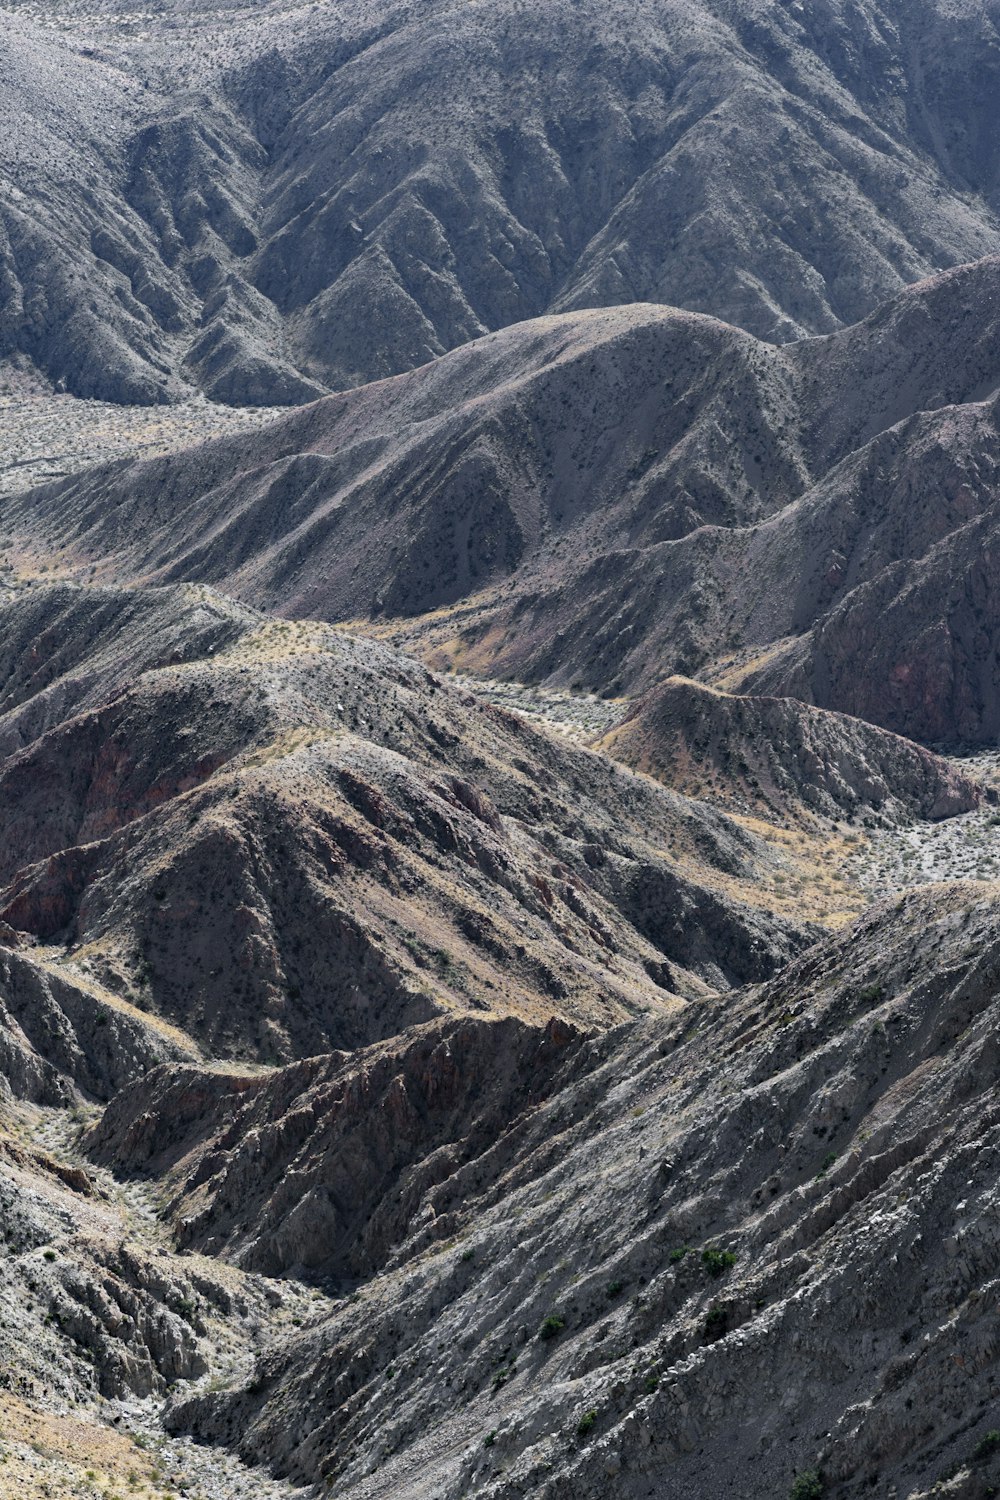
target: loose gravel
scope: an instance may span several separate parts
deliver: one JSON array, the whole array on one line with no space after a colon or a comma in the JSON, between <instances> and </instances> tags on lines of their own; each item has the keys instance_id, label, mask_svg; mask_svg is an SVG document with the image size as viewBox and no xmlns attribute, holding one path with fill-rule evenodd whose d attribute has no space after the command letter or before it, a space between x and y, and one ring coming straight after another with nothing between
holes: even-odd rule
<instances>
[{"instance_id":1,"label":"loose gravel","mask_svg":"<svg viewBox=\"0 0 1000 1500\"><path fill-rule=\"evenodd\" d=\"M139 457L150 458L213 438L244 430L254 430L288 410L269 408L230 408L200 397L172 406L124 406L61 395L10 395L0 395L0 500L44 483L110 460Z\"/></svg>"}]
</instances>

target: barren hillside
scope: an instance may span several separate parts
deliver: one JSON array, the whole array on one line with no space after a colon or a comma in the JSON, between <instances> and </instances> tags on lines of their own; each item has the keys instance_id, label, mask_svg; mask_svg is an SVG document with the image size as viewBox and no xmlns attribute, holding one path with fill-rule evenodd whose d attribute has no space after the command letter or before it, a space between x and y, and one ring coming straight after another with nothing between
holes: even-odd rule
<instances>
[{"instance_id":1,"label":"barren hillside","mask_svg":"<svg viewBox=\"0 0 1000 1500\"><path fill-rule=\"evenodd\" d=\"M460 7L438 0L410 4L170 3L139 11L117 3L22 0L0 10L0 104L9 122L0 150L0 358L81 395L144 403L175 399L193 387L233 404L285 404L408 369L482 334L544 313L649 300L713 314L777 343L853 323L903 286L939 269L1000 250L995 100L1000 74L996 8L979 0L760 5L747 0L504 3Z\"/></svg>"},{"instance_id":2,"label":"barren hillside","mask_svg":"<svg viewBox=\"0 0 1000 1500\"><path fill-rule=\"evenodd\" d=\"M648 688L673 672L844 711L924 742L989 743L998 733L996 572L999 259L991 258L921 282L851 329L777 349L713 318L646 306L583 312L529 322L475 342L418 371L322 401L257 431L148 462L104 466L15 498L4 508L14 559L58 555L62 566L116 579L205 580L274 613L363 622L437 666L621 695Z\"/></svg>"},{"instance_id":3,"label":"barren hillside","mask_svg":"<svg viewBox=\"0 0 1000 1500\"><path fill-rule=\"evenodd\" d=\"M339 1059L254 1085L163 1072L112 1106L93 1148L131 1172L151 1166L149 1151L167 1147L180 1231L228 1258L258 1260L252 1236L281 1200L286 1163L298 1187L294 1246L335 1245L354 1195L344 1193L344 1163L380 1153L382 1078L390 1078L396 1146L410 1153L390 1221L376 1214L363 1253L396 1245L384 1270L261 1359L240 1389L180 1400L172 1424L268 1457L297 1479L320 1479L342 1497L593 1496L789 1495L796 1472L823 1472L822 1494L984 1495L995 1478L996 1321L995 1100L996 886L954 885L883 903L846 933L816 947L767 986L693 1007L675 1021L643 1021L592 1040L564 1038L561 1059L545 1060L552 1039L533 1038L535 1102L507 1126L443 1146L458 1114L509 1108L505 1041L458 1030L416 1040L392 1058L359 1058L353 1088ZM478 1047L500 1059L492 1086L481 1089ZM427 1154L426 1129L437 1118L445 1157Z\"/></svg>"},{"instance_id":4,"label":"barren hillside","mask_svg":"<svg viewBox=\"0 0 1000 1500\"><path fill-rule=\"evenodd\" d=\"M134 592L58 587L17 593L4 611L3 634L12 656L0 738L9 751L0 771L0 795L7 810L0 866L0 917L24 964L55 946L64 976L123 1002L141 1031L145 1014L177 1027L215 1054L275 1061L365 1043L450 1011L480 1011L607 1024L649 1008L672 1010L685 995L765 976L808 941L810 933L763 890L760 880L779 860L766 844L717 812L529 728L523 721L455 692L416 664L383 647L316 626L269 621L196 587Z\"/></svg>"},{"instance_id":5,"label":"barren hillside","mask_svg":"<svg viewBox=\"0 0 1000 1500\"><path fill-rule=\"evenodd\" d=\"M0 0L0 1500L986 1500L1000 1491L997 1195L1000 954L1000 0L510 0L460 5L448 0Z\"/></svg>"}]
</instances>

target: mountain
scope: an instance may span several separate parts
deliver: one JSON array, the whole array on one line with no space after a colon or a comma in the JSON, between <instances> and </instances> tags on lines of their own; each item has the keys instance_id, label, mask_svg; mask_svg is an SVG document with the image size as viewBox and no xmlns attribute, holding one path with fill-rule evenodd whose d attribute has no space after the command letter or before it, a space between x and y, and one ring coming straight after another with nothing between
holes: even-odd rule
<instances>
[{"instance_id":1,"label":"mountain","mask_svg":"<svg viewBox=\"0 0 1000 1500\"><path fill-rule=\"evenodd\" d=\"M796 1474L822 1473L822 1495L986 1493L1000 1460L992 1427L997 1370L995 1256L997 886L953 884L889 899L802 956L766 985L690 1006L678 1018L646 1018L591 1039L482 1020L432 1028L359 1057L322 1059L254 1081L165 1069L117 1100L91 1138L91 1149L127 1174L169 1169L177 1231L228 1260L313 1261L345 1296L277 1343L233 1389L177 1397L170 1423L344 1497L511 1495L789 1495ZM387 1187L373 1218L362 1210L373 1169ZM382 1263L357 1286L348 1274Z\"/></svg>"},{"instance_id":2,"label":"mountain","mask_svg":"<svg viewBox=\"0 0 1000 1500\"><path fill-rule=\"evenodd\" d=\"M681 792L790 827L814 825L818 819L848 817L871 824L945 819L973 810L987 794L953 765L910 742L850 717L806 706L795 699L732 695L683 678L670 678L632 705L622 722L596 743L607 754Z\"/></svg>"},{"instance_id":3,"label":"mountain","mask_svg":"<svg viewBox=\"0 0 1000 1500\"><path fill-rule=\"evenodd\" d=\"M902 10L881 0L763 6L744 0L693 0L666 9L650 0L607 6L588 0L457 8L440 0L373 6L366 0L308 7L281 0L199 6L168 0L140 18L116 4L19 3L3 7L0 102L13 127L0 147L0 359L29 367L79 395L140 402L171 400L195 386L221 402L283 405L406 370L489 331L551 313L651 300L715 315L776 343L854 323L903 286L940 269L1000 251L995 98L1000 76L1000 44L994 0L920 0Z\"/></svg>"},{"instance_id":4,"label":"mountain","mask_svg":"<svg viewBox=\"0 0 1000 1500\"><path fill-rule=\"evenodd\" d=\"M384 647L324 627L268 620L203 589L125 590L54 586L16 591L0 621L13 660L0 728L0 797L7 810L0 864L0 918L21 964L57 957L63 982L96 992L99 1004L142 1034L146 1015L218 1055L277 1061L366 1044L455 1010L610 1024L647 1007L671 1010L682 996L761 977L809 942L810 929L772 908L759 877L782 862L761 840L720 814L452 690L417 664ZM119 1045L119 1087L126 1054L141 1071L149 1055Z\"/></svg>"},{"instance_id":5,"label":"mountain","mask_svg":"<svg viewBox=\"0 0 1000 1500\"><path fill-rule=\"evenodd\" d=\"M1000 1492L998 884L1000 681L1000 0L537 0L210 0L0 0L0 1311L0 1493L28 1500L653 1500L983 1499Z\"/></svg>"},{"instance_id":6,"label":"mountain","mask_svg":"<svg viewBox=\"0 0 1000 1500\"><path fill-rule=\"evenodd\" d=\"M147 462L105 465L12 499L4 511L13 556L52 555L111 579L204 580L272 612L361 621L441 667L629 695L675 673L739 691L800 698L926 742L992 743L1000 725L996 680L998 608L994 583L998 438L1000 259L988 259L919 283L851 329L777 349L713 318L648 306L582 312L530 322L472 343L420 370L324 400L256 431Z\"/></svg>"}]
</instances>

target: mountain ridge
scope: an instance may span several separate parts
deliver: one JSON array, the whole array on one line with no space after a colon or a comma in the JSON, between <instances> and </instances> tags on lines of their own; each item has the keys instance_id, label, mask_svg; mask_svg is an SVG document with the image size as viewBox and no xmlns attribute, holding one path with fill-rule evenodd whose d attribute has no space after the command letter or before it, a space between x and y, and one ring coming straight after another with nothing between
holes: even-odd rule
<instances>
[{"instance_id":1,"label":"mountain ridge","mask_svg":"<svg viewBox=\"0 0 1000 1500\"><path fill-rule=\"evenodd\" d=\"M116 6L5 6L7 110L27 124L8 138L0 262L6 299L0 354L81 395L141 402L174 400L193 387L233 404L292 404L413 367L486 332L550 312L650 300L716 314L778 343L854 323L903 286L936 270L1000 250L995 141L988 122L1000 64L995 7L922 0L902 14L881 2L768 8L710 0L662 11L643 0L611 13L593 1L465 10L441 2L385 8L346 0L332 7L171 5L140 19Z\"/></svg>"},{"instance_id":2,"label":"mountain ridge","mask_svg":"<svg viewBox=\"0 0 1000 1500\"><path fill-rule=\"evenodd\" d=\"M991 684L998 608L989 573L1000 379L994 340L1000 308L1000 258L989 258L911 287L854 329L776 349L714 319L671 309L637 306L563 315L490 335L416 371L327 399L243 436L160 459L94 469L11 499L5 513L14 556L61 555L64 567L96 567L106 579L208 582L271 611L346 621L417 651L435 666L622 695L674 673L844 710L924 743L988 743L1000 712Z\"/></svg>"}]
</instances>

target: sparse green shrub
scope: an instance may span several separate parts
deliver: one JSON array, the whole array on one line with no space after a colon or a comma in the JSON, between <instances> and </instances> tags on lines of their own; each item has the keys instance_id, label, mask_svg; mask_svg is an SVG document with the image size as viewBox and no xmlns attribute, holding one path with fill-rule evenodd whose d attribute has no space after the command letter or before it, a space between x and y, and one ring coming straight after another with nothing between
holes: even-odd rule
<instances>
[{"instance_id":1,"label":"sparse green shrub","mask_svg":"<svg viewBox=\"0 0 1000 1500\"><path fill-rule=\"evenodd\" d=\"M706 1247L702 1252L702 1262L708 1273L714 1277L720 1277L735 1265L738 1256L732 1251L728 1250L722 1251L715 1247Z\"/></svg>"},{"instance_id":2,"label":"sparse green shrub","mask_svg":"<svg viewBox=\"0 0 1000 1500\"><path fill-rule=\"evenodd\" d=\"M51 1249L46 1249L43 1253L44 1260L51 1262L56 1260L56 1252Z\"/></svg>"},{"instance_id":3,"label":"sparse green shrub","mask_svg":"<svg viewBox=\"0 0 1000 1500\"><path fill-rule=\"evenodd\" d=\"M789 1500L821 1500L825 1487L822 1475L817 1469L804 1471L797 1475L792 1485L789 1495Z\"/></svg>"},{"instance_id":4,"label":"sparse green shrub","mask_svg":"<svg viewBox=\"0 0 1000 1500\"><path fill-rule=\"evenodd\" d=\"M982 1462L990 1457L1000 1449L1000 1430L993 1429L987 1432L979 1441L974 1448L972 1457L975 1462Z\"/></svg>"},{"instance_id":5,"label":"sparse green shrub","mask_svg":"<svg viewBox=\"0 0 1000 1500\"><path fill-rule=\"evenodd\" d=\"M459 1258L461 1262L468 1263L475 1259L475 1247L468 1247L462 1251Z\"/></svg>"},{"instance_id":6,"label":"sparse green shrub","mask_svg":"<svg viewBox=\"0 0 1000 1500\"><path fill-rule=\"evenodd\" d=\"M676 1264L682 1261L688 1253L689 1247L685 1246L672 1248L668 1256L668 1261L672 1264Z\"/></svg>"},{"instance_id":7,"label":"sparse green shrub","mask_svg":"<svg viewBox=\"0 0 1000 1500\"><path fill-rule=\"evenodd\" d=\"M651 1372L645 1377L644 1387L647 1393L653 1393L658 1389L659 1383L659 1375L655 1372Z\"/></svg>"},{"instance_id":8,"label":"sparse green shrub","mask_svg":"<svg viewBox=\"0 0 1000 1500\"><path fill-rule=\"evenodd\" d=\"M606 1297L610 1300L617 1298L624 1289L625 1283L621 1280L615 1280L609 1284L606 1290Z\"/></svg>"},{"instance_id":9,"label":"sparse green shrub","mask_svg":"<svg viewBox=\"0 0 1000 1500\"><path fill-rule=\"evenodd\" d=\"M540 1327L538 1337L544 1341L553 1340L565 1327L565 1320L558 1315L550 1314L543 1321Z\"/></svg>"},{"instance_id":10,"label":"sparse green shrub","mask_svg":"<svg viewBox=\"0 0 1000 1500\"><path fill-rule=\"evenodd\" d=\"M817 1175L818 1178L825 1176L829 1169L837 1160L837 1151L829 1151L824 1157Z\"/></svg>"},{"instance_id":11,"label":"sparse green shrub","mask_svg":"<svg viewBox=\"0 0 1000 1500\"><path fill-rule=\"evenodd\" d=\"M577 1436L582 1438L588 1434L596 1423L597 1415L596 1410L592 1409L585 1413L580 1419L577 1425Z\"/></svg>"},{"instance_id":12,"label":"sparse green shrub","mask_svg":"<svg viewBox=\"0 0 1000 1500\"><path fill-rule=\"evenodd\" d=\"M491 1448L495 1444L497 1437L497 1431L494 1429L487 1434L484 1440L484 1447Z\"/></svg>"},{"instance_id":13,"label":"sparse green shrub","mask_svg":"<svg viewBox=\"0 0 1000 1500\"><path fill-rule=\"evenodd\" d=\"M880 982L874 982L867 985L860 990L858 998L862 1003L869 1004L879 1003L884 997L885 992L884 985Z\"/></svg>"},{"instance_id":14,"label":"sparse green shrub","mask_svg":"<svg viewBox=\"0 0 1000 1500\"><path fill-rule=\"evenodd\" d=\"M705 1337L711 1340L719 1339L727 1331L728 1323L728 1313L726 1308L716 1305L709 1309L705 1319L704 1330Z\"/></svg>"}]
</instances>

